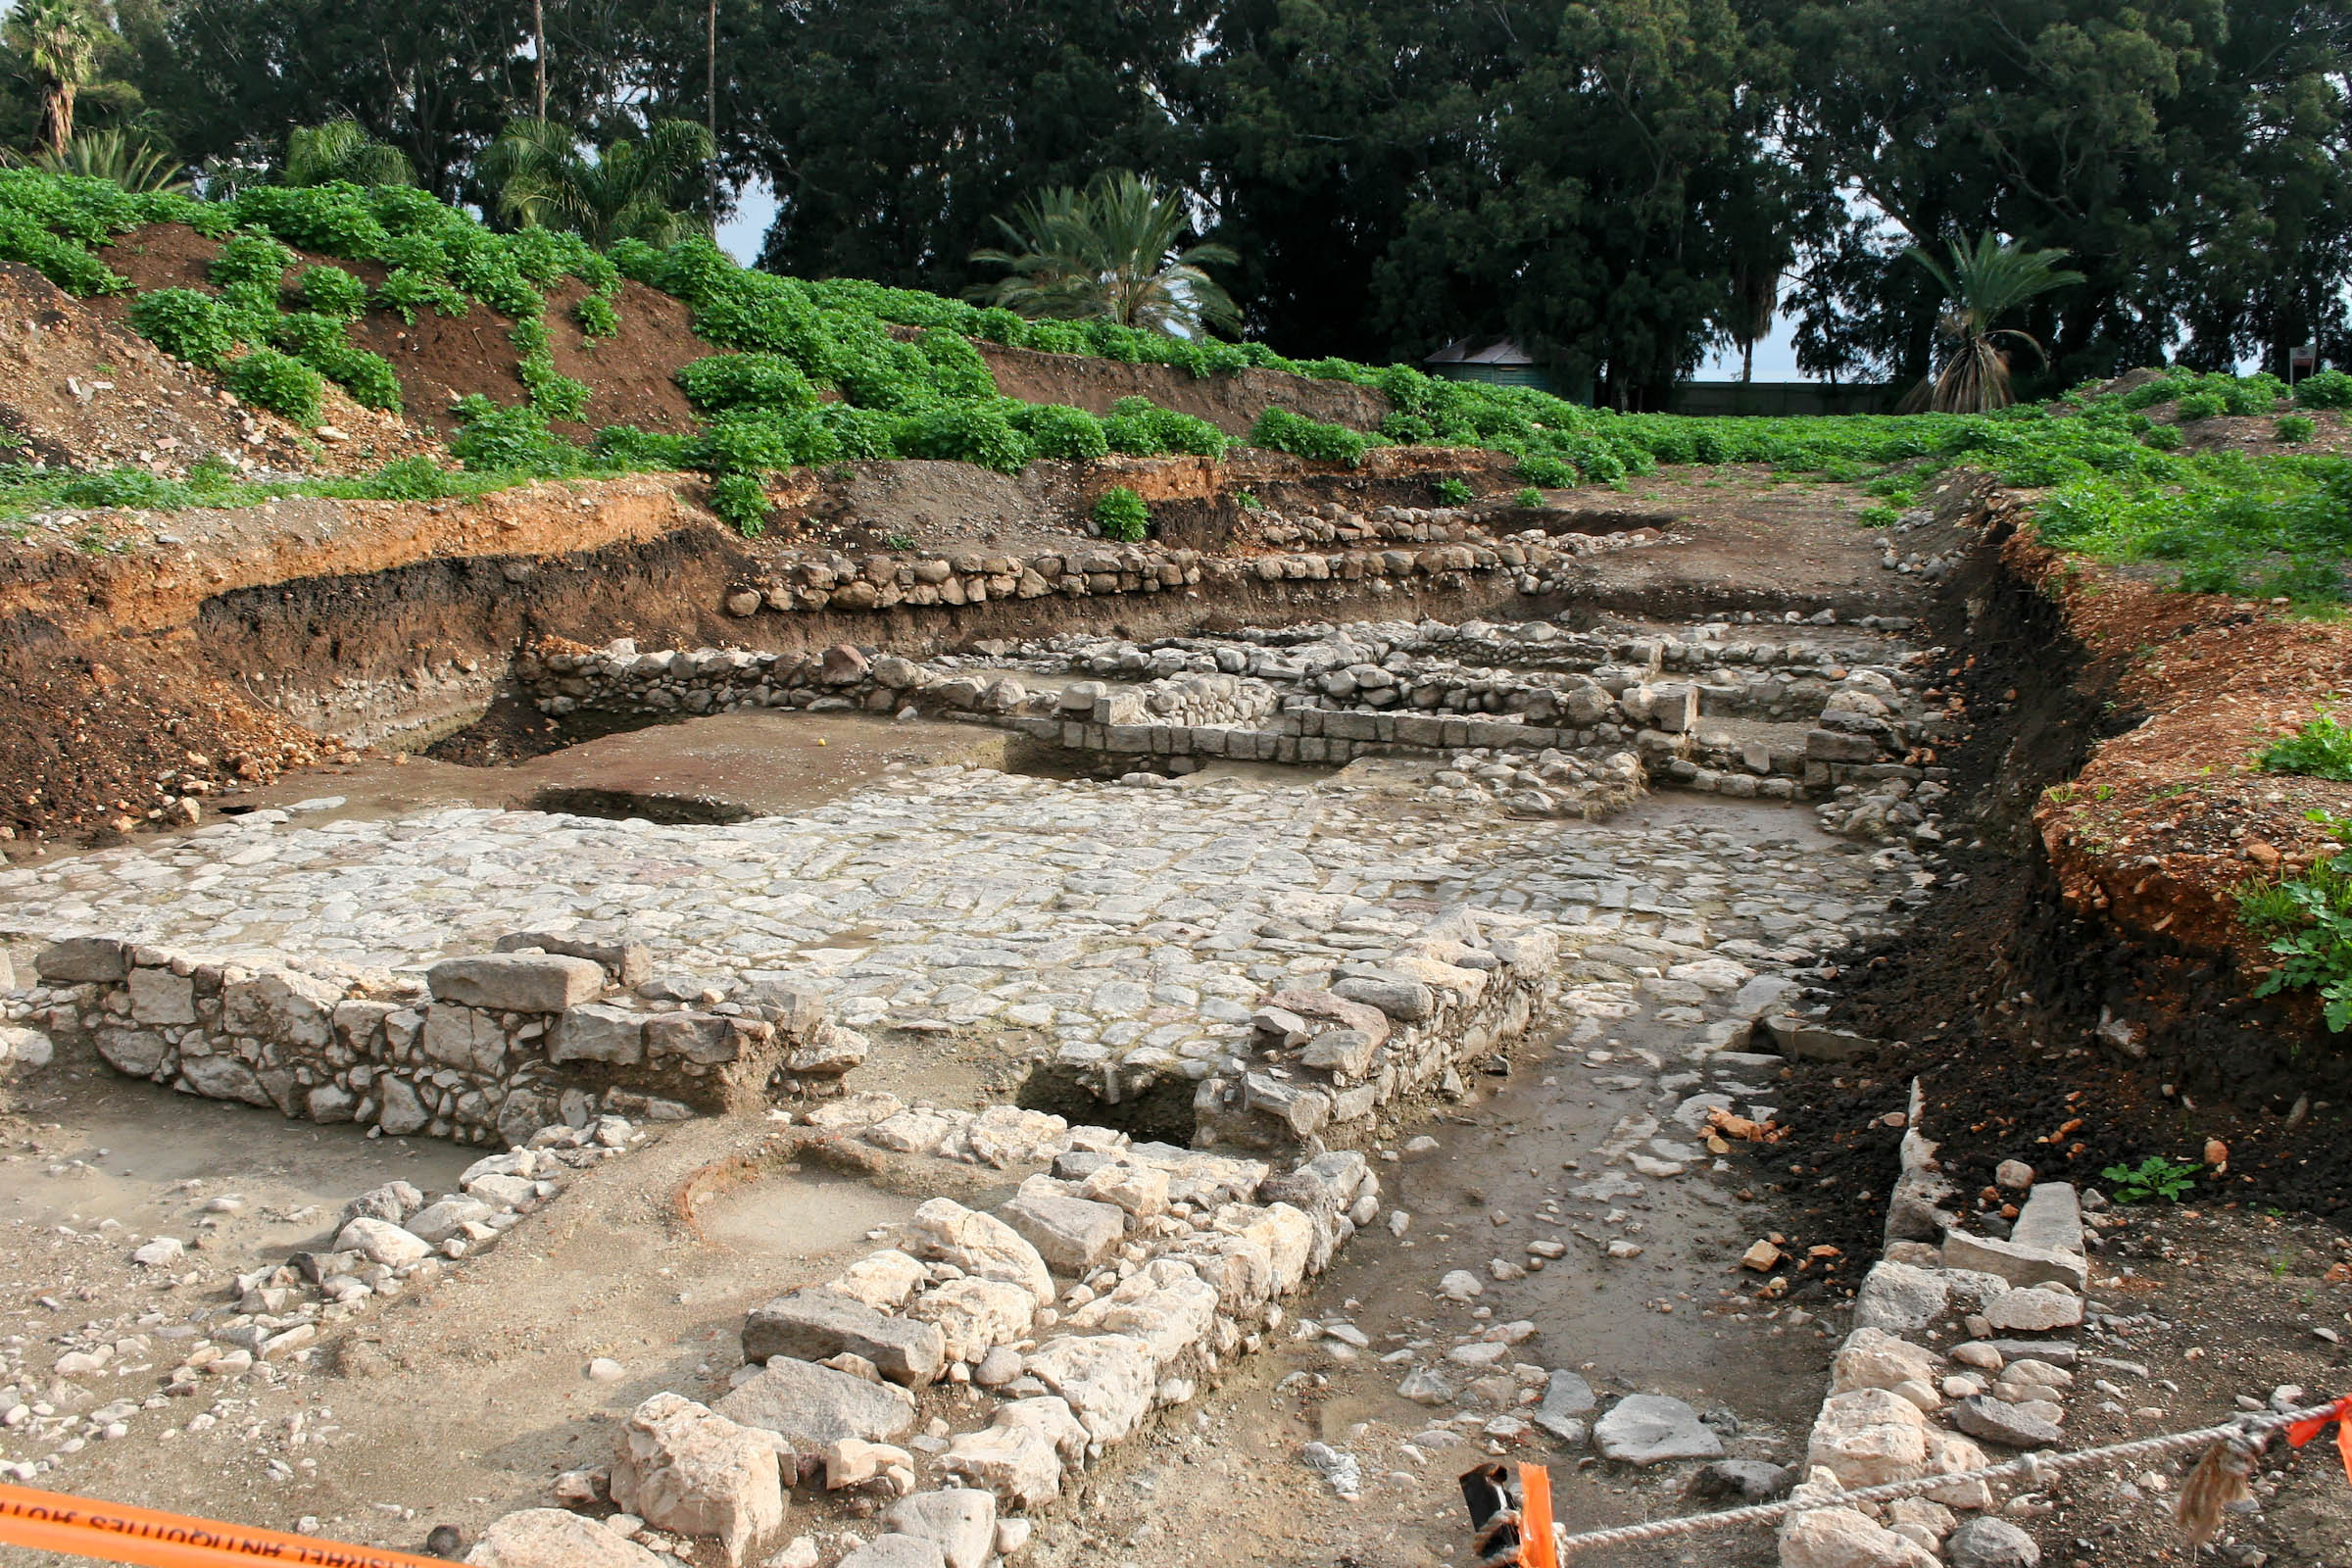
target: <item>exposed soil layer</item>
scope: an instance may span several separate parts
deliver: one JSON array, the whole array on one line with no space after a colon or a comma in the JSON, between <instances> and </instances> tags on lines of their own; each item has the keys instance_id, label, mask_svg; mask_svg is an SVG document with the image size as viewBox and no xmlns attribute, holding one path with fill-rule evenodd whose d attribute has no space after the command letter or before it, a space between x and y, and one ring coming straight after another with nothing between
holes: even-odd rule
<instances>
[{"instance_id":1,"label":"exposed soil layer","mask_svg":"<svg viewBox=\"0 0 2352 1568\"><path fill-rule=\"evenodd\" d=\"M314 442L273 414L231 406L206 376L165 355L144 339L116 326L26 266L0 262L0 427L19 449L12 457L74 468L134 466L176 475L201 459L235 453L273 468L307 467Z\"/></svg>"},{"instance_id":2,"label":"exposed soil layer","mask_svg":"<svg viewBox=\"0 0 2352 1568\"><path fill-rule=\"evenodd\" d=\"M2178 927L2234 940L2212 896L2253 869L2242 859L2172 894L2164 907L2125 899L2145 923L2127 924L2069 885L2086 867L2128 890L2152 874L2144 843L2195 843L2256 816L2266 829L2316 797L2314 780L2226 775L2312 668L2303 650L2340 648L2335 627L2281 620L2242 602L2167 593L2047 556L1975 485L1946 497L1943 527L1986 523L1984 543L1936 611L1938 640L1960 651L1937 691L1967 715L1963 741L1942 755L1980 837L1946 851L1953 865L1903 937L1838 956L1832 1020L1888 1046L1873 1060L1791 1066L1784 1095L1789 1139L1759 1158L1786 1210L1840 1246L1874 1246L1901 1134L1883 1119L1903 1109L1912 1077L1925 1083L1931 1127L1963 1193L1986 1190L1997 1162L2015 1157L2058 1178L2099 1183L2104 1170L2156 1154L2197 1165L2212 1138L2228 1147L2228 1169L2203 1176L2214 1200L2352 1220L2352 1055L2317 1027L2304 998L2257 999L2236 951L2183 941ZM2068 798L2115 824L2105 842L2052 837L2050 821L2075 821Z\"/></svg>"},{"instance_id":3,"label":"exposed soil layer","mask_svg":"<svg viewBox=\"0 0 2352 1568\"><path fill-rule=\"evenodd\" d=\"M2304 1389L2303 1405L2327 1402L2352 1390L2352 1365L2341 1344L2319 1338L2316 1329L2352 1338L2352 1242L2324 1228L2258 1213L2150 1207L2132 1211L2092 1262L2093 1296L2138 1321L2094 1351L2148 1367L2148 1381L2109 1372L2123 1397L2078 1400L2067 1425L2068 1447L2098 1446L2229 1420L2246 1399L2265 1402L2283 1385ZM2274 1440L2253 1481L2255 1512L2226 1514L2213 1560L2236 1566L2267 1560L2283 1568L2345 1563L2352 1539L2352 1494L2331 1432L2300 1451ZM2186 1558L2169 1506L2197 1456L2193 1453L2154 1468L2077 1472L2048 1493L2054 1511L2022 1521L2040 1540L2045 1563L2171 1562Z\"/></svg>"}]
</instances>

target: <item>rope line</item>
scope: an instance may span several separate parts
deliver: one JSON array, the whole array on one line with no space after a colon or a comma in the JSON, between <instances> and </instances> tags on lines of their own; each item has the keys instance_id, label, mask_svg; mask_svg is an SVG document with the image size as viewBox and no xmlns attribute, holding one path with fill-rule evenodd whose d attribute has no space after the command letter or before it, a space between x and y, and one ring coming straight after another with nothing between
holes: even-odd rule
<instances>
[{"instance_id":1,"label":"rope line","mask_svg":"<svg viewBox=\"0 0 2352 1568\"><path fill-rule=\"evenodd\" d=\"M2331 1403L2286 1412L2249 1413L2218 1426L2047 1456L2028 1452L2013 1460L1970 1471L1928 1476L1847 1491L1823 1498L1755 1504L1709 1514L1682 1516L1567 1535L1554 1524L1554 1547L1563 1557L1582 1550L1659 1540L1715 1529L1773 1522L1792 1514L1902 1499L1976 1481L2023 1479L2036 1489L2048 1478L2068 1470L2126 1459L2154 1458L2179 1450L2196 1449L2229 1437L2263 1435L2300 1421L2322 1418L2336 1407Z\"/></svg>"}]
</instances>

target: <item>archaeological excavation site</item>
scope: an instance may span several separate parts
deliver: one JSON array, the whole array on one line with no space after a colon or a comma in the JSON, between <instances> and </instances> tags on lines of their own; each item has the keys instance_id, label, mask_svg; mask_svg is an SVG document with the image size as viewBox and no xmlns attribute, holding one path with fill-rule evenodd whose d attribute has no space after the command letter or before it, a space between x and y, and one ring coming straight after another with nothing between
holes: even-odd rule
<instances>
[{"instance_id":1,"label":"archaeological excavation site","mask_svg":"<svg viewBox=\"0 0 2352 1568\"><path fill-rule=\"evenodd\" d=\"M2352 1492L2277 1418L2352 1395L2351 739L2329 712L2352 679L2339 571L2352 530L2352 384L2141 371L1996 413L1710 418L1604 411L1543 393L739 269L712 246L495 231L409 187L258 185L222 203L0 169L0 1483L362 1547L512 1568L1187 1568L1212 1563L1407 1568L1482 1561L1464 1472L1544 1465L1566 1556L1492 1560L1857 1568L2352 1564ZM2236 1422L2234 1485L2192 1540L2174 1508L2207 1446L2123 1446Z\"/></svg>"}]
</instances>

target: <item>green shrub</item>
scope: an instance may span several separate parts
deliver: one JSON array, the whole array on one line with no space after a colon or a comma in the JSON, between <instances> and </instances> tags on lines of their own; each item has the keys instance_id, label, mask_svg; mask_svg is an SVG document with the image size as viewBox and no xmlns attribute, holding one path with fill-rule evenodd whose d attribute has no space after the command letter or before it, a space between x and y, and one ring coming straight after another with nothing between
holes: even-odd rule
<instances>
[{"instance_id":1,"label":"green shrub","mask_svg":"<svg viewBox=\"0 0 2352 1568\"><path fill-rule=\"evenodd\" d=\"M463 425L449 446L468 470L527 476L559 477L578 473L586 467L585 453L550 430L544 416L530 405L501 406L476 393L460 399L454 409Z\"/></svg>"},{"instance_id":2,"label":"green shrub","mask_svg":"<svg viewBox=\"0 0 2352 1568\"><path fill-rule=\"evenodd\" d=\"M608 339L617 335L619 325L617 312L612 297L603 292L592 292L583 296L573 307L573 317L581 331L584 340Z\"/></svg>"},{"instance_id":3,"label":"green shrub","mask_svg":"<svg viewBox=\"0 0 2352 1568\"><path fill-rule=\"evenodd\" d=\"M679 368L674 377L695 407L708 411L753 408L780 411L813 408L817 400L815 391L798 366L783 356L770 353L745 353L708 357Z\"/></svg>"},{"instance_id":4,"label":"green shrub","mask_svg":"<svg viewBox=\"0 0 2352 1568\"><path fill-rule=\"evenodd\" d=\"M2342 370L2330 369L2317 372L2303 378L2294 389L2295 402L2302 407L2312 409L2352 409L2352 374Z\"/></svg>"},{"instance_id":5,"label":"green shrub","mask_svg":"<svg viewBox=\"0 0 2352 1568\"><path fill-rule=\"evenodd\" d=\"M315 187L254 186L241 191L232 203L238 222L317 253L353 258L375 256L391 236L371 207L367 193L356 185L338 182Z\"/></svg>"},{"instance_id":6,"label":"green shrub","mask_svg":"<svg viewBox=\"0 0 2352 1568\"><path fill-rule=\"evenodd\" d=\"M1123 486L1113 486L1103 492L1094 506L1092 516L1103 538L1129 543L1140 542L1148 536L1151 520L1150 508L1134 490Z\"/></svg>"},{"instance_id":7,"label":"green shrub","mask_svg":"<svg viewBox=\"0 0 2352 1568\"><path fill-rule=\"evenodd\" d=\"M2317 433L2317 424L2315 420L2305 416L2288 415L2278 418L2274 425L2274 438L2281 444L2299 444L2309 442Z\"/></svg>"},{"instance_id":8,"label":"green shrub","mask_svg":"<svg viewBox=\"0 0 2352 1568\"><path fill-rule=\"evenodd\" d=\"M429 307L446 317L461 317L469 307L469 300L456 286L422 271L404 268L395 268L389 271L375 294L374 303L399 315L405 322L413 325L418 310Z\"/></svg>"},{"instance_id":9,"label":"green shrub","mask_svg":"<svg viewBox=\"0 0 2352 1568\"><path fill-rule=\"evenodd\" d=\"M1572 465L1558 458L1539 454L1521 458L1516 466L1516 475L1530 482L1531 487L1545 489L1573 488L1577 481L1577 473Z\"/></svg>"},{"instance_id":10,"label":"green shrub","mask_svg":"<svg viewBox=\"0 0 2352 1568\"><path fill-rule=\"evenodd\" d=\"M284 272L296 260L291 250L267 234L240 232L225 240L208 267L208 276L219 285L249 283L268 286L273 296L281 285Z\"/></svg>"},{"instance_id":11,"label":"green shrub","mask_svg":"<svg viewBox=\"0 0 2352 1568\"><path fill-rule=\"evenodd\" d=\"M847 404L821 404L814 412L814 417L833 438L840 458L857 461L884 460L893 457L898 418L880 411L860 409Z\"/></svg>"},{"instance_id":12,"label":"green shrub","mask_svg":"<svg viewBox=\"0 0 2352 1568\"><path fill-rule=\"evenodd\" d=\"M1468 483L1459 478L1449 476L1437 481L1434 487L1435 495L1440 504L1446 507L1464 507L1475 499L1475 493Z\"/></svg>"},{"instance_id":13,"label":"green shrub","mask_svg":"<svg viewBox=\"0 0 2352 1568\"><path fill-rule=\"evenodd\" d=\"M841 453L839 443L829 428L808 411L769 412L757 409L730 412L707 424L693 452L694 465L713 473L739 472L761 473L831 461Z\"/></svg>"},{"instance_id":14,"label":"green shrub","mask_svg":"<svg viewBox=\"0 0 2352 1568\"><path fill-rule=\"evenodd\" d=\"M998 306L980 311L974 322L973 335L1007 346L1016 347L1024 346L1027 335L1028 322L1011 311Z\"/></svg>"},{"instance_id":15,"label":"green shrub","mask_svg":"<svg viewBox=\"0 0 2352 1568\"><path fill-rule=\"evenodd\" d=\"M1546 504L1542 491L1532 485L1515 492L1514 501L1517 506L1528 509L1541 509Z\"/></svg>"},{"instance_id":16,"label":"green shrub","mask_svg":"<svg viewBox=\"0 0 2352 1568\"><path fill-rule=\"evenodd\" d=\"M2331 713L2323 711L2300 729L2274 742L2257 757L2258 766L2266 771L2295 774L2352 783L2352 729L2341 724Z\"/></svg>"},{"instance_id":17,"label":"green shrub","mask_svg":"<svg viewBox=\"0 0 2352 1568\"><path fill-rule=\"evenodd\" d=\"M940 327L926 331L916 346L923 359L930 365L930 385L939 395L956 400L995 399L999 389L983 358L967 337Z\"/></svg>"},{"instance_id":18,"label":"green shrub","mask_svg":"<svg viewBox=\"0 0 2352 1568\"><path fill-rule=\"evenodd\" d=\"M1318 421L1277 407L1268 407L1250 428L1250 440L1254 446L1284 452L1313 461L1357 467L1366 452L1377 444L1374 438L1341 425Z\"/></svg>"},{"instance_id":19,"label":"green shrub","mask_svg":"<svg viewBox=\"0 0 2352 1568\"><path fill-rule=\"evenodd\" d=\"M1037 457L1069 461L1089 461L1104 456L1109 448L1102 422L1084 411L1060 405L1015 403L1008 401L1002 406L1009 422L1029 441Z\"/></svg>"},{"instance_id":20,"label":"green shrub","mask_svg":"<svg viewBox=\"0 0 2352 1568\"><path fill-rule=\"evenodd\" d=\"M1232 444L1222 431L1205 420L1157 406L1141 397L1127 397L1114 402L1110 415L1102 420L1108 449L1143 456L1179 455L1200 456L1221 461Z\"/></svg>"},{"instance_id":21,"label":"green shrub","mask_svg":"<svg viewBox=\"0 0 2352 1568\"><path fill-rule=\"evenodd\" d=\"M386 465L370 477L368 484L373 499L414 501L426 500L462 493L462 488L451 474L430 458L419 456L395 461Z\"/></svg>"},{"instance_id":22,"label":"green shrub","mask_svg":"<svg viewBox=\"0 0 2352 1568\"><path fill-rule=\"evenodd\" d=\"M597 459L614 467L641 470L681 470L695 466L696 437L650 431L627 425L610 425L596 431L591 448Z\"/></svg>"},{"instance_id":23,"label":"green shrub","mask_svg":"<svg viewBox=\"0 0 2352 1568\"><path fill-rule=\"evenodd\" d=\"M2151 449L2161 452L2175 452L2181 446L2183 437L2178 426L2170 425L2153 425L2140 436L2141 443Z\"/></svg>"},{"instance_id":24,"label":"green shrub","mask_svg":"<svg viewBox=\"0 0 2352 1568\"><path fill-rule=\"evenodd\" d=\"M2322 854L2304 872L2271 886L2244 884L2238 890L2241 920L2258 936L2270 937L2269 951L2285 960L2266 976L2253 995L2264 997L2290 990L2316 990L2324 1000L2327 1027L2338 1034L2352 1028L2352 873L2342 867L2342 846L2352 842L2352 819L2337 819L2321 810L2308 813L2340 847Z\"/></svg>"},{"instance_id":25,"label":"green shrub","mask_svg":"<svg viewBox=\"0 0 2352 1568\"><path fill-rule=\"evenodd\" d=\"M1028 440L993 406L949 405L909 416L899 423L894 442L899 457L964 462L1004 472L1019 472L1036 455Z\"/></svg>"},{"instance_id":26,"label":"green shrub","mask_svg":"<svg viewBox=\"0 0 2352 1568\"><path fill-rule=\"evenodd\" d=\"M710 509L746 538L758 537L764 531L769 512L765 490L760 478L750 473L724 473L714 477L710 484Z\"/></svg>"},{"instance_id":27,"label":"green shrub","mask_svg":"<svg viewBox=\"0 0 2352 1568\"><path fill-rule=\"evenodd\" d=\"M2177 418L2182 422L2196 421L2218 416L2228 412L2228 400L2219 392L2197 392L2180 397L2176 404Z\"/></svg>"},{"instance_id":28,"label":"green shrub","mask_svg":"<svg viewBox=\"0 0 2352 1568\"><path fill-rule=\"evenodd\" d=\"M218 368L240 344L243 318L209 293L173 287L137 295L130 303L129 317L132 328L169 353L208 368Z\"/></svg>"},{"instance_id":29,"label":"green shrub","mask_svg":"<svg viewBox=\"0 0 2352 1568\"><path fill-rule=\"evenodd\" d=\"M397 413L403 406L397 373L390 362L381 356L346 343L335 345L316 358L306 361L364 407Z\"/></svg>"},{"instance_id":30,"label":"green shrub","mask_svg":"<svg viewBox=\"0 0 2352 1568\"><path fill-rule=\"evenodd\" d=\"M112 271L82 245L51 233L39 220L23 212L0 210L0 258L29 265L69 293L84 297L123 291L128 281Z\"/></svg>"},{"instance_id":31,"label":"green shrub","mask_svg":"<svg viewBox=\"0 0 2352 1568\"><path fill-rule=\"evenodd\" d=\"M320 423L320 403L324 382L318 372L292 357L270 348L256 346L221 368L221 380L235 395L256 406L270 410L306 428Z\"/></svg>"},{"instance_id":32,"label":"green shrub","mask_svg":"<svg viewBox=\"0 0 2352 1568\"><path fill-rule=\"evenodd\" d=\"M368 305L368 291L364 281L346 270L334 267L319 266L306 269L297 279L297 287L307 307L318 314L342 319L355 319L364 315Z\"/></svg>"}]
</instances>

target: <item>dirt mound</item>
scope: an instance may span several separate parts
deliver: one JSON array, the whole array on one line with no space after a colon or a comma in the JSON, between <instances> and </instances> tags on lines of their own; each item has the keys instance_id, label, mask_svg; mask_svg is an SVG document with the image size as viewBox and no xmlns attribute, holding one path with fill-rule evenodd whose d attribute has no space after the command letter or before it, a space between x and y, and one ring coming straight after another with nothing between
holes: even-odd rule
<instances>
[{"instance_id":1,"label":"dirt mound","mask_svg":"<svg viewBox=\"0 0 2352 1568\"><path fill-rule=\"evenodd\" d=\"M591 387L586 424L566 427L575 437L594 426L620 422L667 432L692 429L692 411L672 377L678 367L717 351L693 335L684 303L635 282L624 282L616 306L620 329L614 338L590 342L570 314L587 289L577 278L566 278L549 292L545 318L558 370ZM449 408L460 396L479 392L504 405L527 401L510 335L514 319L473 301L462 316L448 318L431 309L420 310L413 325L389 311L372 310L352 326L351 341L392 363L408 417L446 436L458 427ZM212 290L207 270L220 245L178 224L155 224L132 230L99 253L104 261L141 291L176 287ZM342 267L375 288L387 271L381 265L295 250L301 264ZM127 303L112 300L97 303L120 318L127 314Z\"/></svg>"},{"instance_id":2,"label":"dirt mound","mask_svg":"<svg viewBox=\"0 0 2352 1568\"><path fill-rule=\"evenodd\" d=\"M1200 417L1233 436L1244 436L1267 407L1280 407L1312 418L1364 430L1377 429L1392 408L1387 396L1349 382L1309 378L1273 370L1248 369L1235 374L1200 378L1177 368L1038 352L975 340L1003 394L1025 402L1066 404L1100 416L1122 398L1141 395L1163 407Z\"/></svg>"},{"instance_id":3,"label":"dirt mound","mask_svg":"<svg viewBox=\"0 0 2352 1568\"><path fill-rule=\"evenodd\" d=\"M0 262L0 424L24 450L12 456L82 469L126 466L176 475L204 457L239 457L274 469L309 467L311 443L284 419L228 402L211 380L168 356L25 266Z\"/></svg>"},{"instance_id":4,"label":"dirt mound","mask_svg":"<svg viewBox=\"0 0 2352 1568\"><path fill-rule=\"evenodd\" d=\"M27 832L109 844L132 828L191 821L183 798L202 810L227 778L259 783L331 758L340 748L285 721L224 684L192 673L183 655L159 642L119 644L109 663L21 616L0 628L0 838L13 840Z\"/></svg>"}]
</instances>

